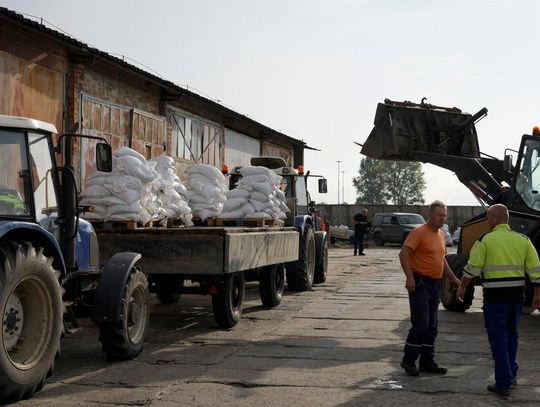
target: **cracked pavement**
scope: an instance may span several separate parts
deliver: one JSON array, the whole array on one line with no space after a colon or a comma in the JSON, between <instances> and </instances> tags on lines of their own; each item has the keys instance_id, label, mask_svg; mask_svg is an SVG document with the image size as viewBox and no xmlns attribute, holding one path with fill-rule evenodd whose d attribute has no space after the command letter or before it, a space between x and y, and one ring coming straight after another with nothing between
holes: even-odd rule
<instances>
[{"instance_id":1,"label":"cracked pavement","mask_svg":"<svg viewBox=\"0 0 540 407\"><path fill-rule=\"evenodd\" d=\"M524 315L520 324L519 384L507 401L486 392L486 385L493 382L493 367L481 312L481 290L477 289L473 307L464 314L447 312L441 307L436 353L439 363L450 368L446 376L423 374L416 378L407 377L399 366L404 341L409 327L407 295L397 256L400 247L368 248L366 257L353 257L348 246L330 248L328 281L309 292L298 293L286 292L281 305L271 310L261 306L256 283L247 283L246 301L241 322L231 330L220 330L213 320L210 297L184 295L178 304L162 305L153 297L149 336L142 354L133 361L109 363L101 352L97 328L88 320L80 320L84 328L62 340L62 357L57 361L55 373L42 390L31 399L17 404L23 406L205 406L214 405L247 406L390 406L410 404L417 406L497 406L502 405L537 406L540 401L538 339L540 332L540 314Z\"/></svg>"}]
</instances>

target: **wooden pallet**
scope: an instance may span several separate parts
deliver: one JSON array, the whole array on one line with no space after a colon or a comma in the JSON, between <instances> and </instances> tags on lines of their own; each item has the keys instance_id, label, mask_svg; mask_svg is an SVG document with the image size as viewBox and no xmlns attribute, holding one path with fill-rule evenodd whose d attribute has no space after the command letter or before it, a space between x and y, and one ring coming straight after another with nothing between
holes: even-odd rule
<instances>
[{"instance_id":1,"label":"wooden pallet","mask_svg":"<svg viewBox=\"0 0 540 407\"><path fill-rule=\"evenodd\" d=\"M283 223L272 218L241 218L235 219L221 218L217 217L216 220L216 226L239 226L256 227L275 226L280 225Z\"/></svg>"},{"instance_id":2,"label":"wooden pallet","mask_svg":"<svg viewBox=\"0 0 540 407\"><path fill-rule=\"evenodd\" d=\"M195 226L216 226L216 217L208 217L204 222L201 218L197 217L193 217L192 220Z\"/></svg>"},{"instance_id":3,"label":"wooden pallet","mask_svg":"<svg viewBox=\"0 0 540 407\"><path fill-rule=\"evenodd\" d=\"M141 222L133 220L121 221L111 221L105 220L107 221L90 221L95 229L111 230L112 229L126 229L131 230L149 228L155 227L159 226L157 222L155 223L151 221L143 225Z\"/></svg>"},{"instance_id":4,"label":"wooden pallet","mask_svg":"<svg viewBox=\"0 0 540 407\"><path fill-rule=\"evenodd\" d=\"M168 218L166 222L166 226L167 228L171 228L184 227L185 225L182 219L178 218L174 219L170 218Z\"/></svg>"}]
</instances>

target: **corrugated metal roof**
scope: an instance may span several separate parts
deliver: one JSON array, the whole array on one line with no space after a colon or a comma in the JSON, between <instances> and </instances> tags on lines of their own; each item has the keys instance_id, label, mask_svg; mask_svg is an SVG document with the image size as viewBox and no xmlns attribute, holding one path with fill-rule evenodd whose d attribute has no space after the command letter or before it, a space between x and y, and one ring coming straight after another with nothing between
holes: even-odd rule
<instances>
[{"instance_id":1,"label":"corrugated metal roof","mask_svg":"<svg viewBox=\"0 0 540 407\"><path fill-rule=\"evenodd\" d=\"M14 11L0 6L0 17L4 17L29 28L39 31L57 39L78 52L103 58L113 64L138 74L166 89L170 91L174 91L184 95L188 95L221 112L225 116L234 117L260 129L261 133L265 133L271 135L278 135L295 144L303 146L305 148L309 148L304 141L296 139L273 129L214 101L189 90L179 86L170 81L165 80L123 60L110 54L93 47L65 34L50 28L36 21L29 19Z\"/></svg>"}]
</instances>

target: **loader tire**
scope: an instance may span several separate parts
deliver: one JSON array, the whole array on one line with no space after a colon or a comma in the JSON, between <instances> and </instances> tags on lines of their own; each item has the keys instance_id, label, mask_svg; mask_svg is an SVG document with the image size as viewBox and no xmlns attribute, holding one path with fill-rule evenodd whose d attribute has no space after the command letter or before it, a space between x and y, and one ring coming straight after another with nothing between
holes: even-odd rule
<instances>
[{"instance_id":1,"label":"loader tire","mask_svg":"<svg viewBox=\"0 0 540 407\"><path fill-rule=\"evenodd\" d=\"M455 312L464 312L471 307L474 296L474 286L472 283L467 286L463 301L458 300L456 294L457 290L453 287L447 279L443 276L441 280L441 301L445 309ZM455 276L459 279L462 277L464 268L467 263L467 259L463 256L459 254L451 254L446 256L446 259Z\"/></svg>"}]
</instances>

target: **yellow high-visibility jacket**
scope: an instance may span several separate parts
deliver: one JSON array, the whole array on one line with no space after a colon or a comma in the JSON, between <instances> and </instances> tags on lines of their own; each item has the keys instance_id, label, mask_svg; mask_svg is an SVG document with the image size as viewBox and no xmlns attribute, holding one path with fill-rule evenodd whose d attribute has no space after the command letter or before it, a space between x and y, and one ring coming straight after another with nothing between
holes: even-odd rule
<instances>
[{"instance_id":1,"label":"yellow high-visibility jacket","mask_svg":"<svg viewBox=\"0 0 540 407\"><path fill-rule=\"evenodd\" d=\"M480 277L483 285L485 302L514 302L520 294L523 299L523 288L525 284L525 276L527 272L533 285L540 285L540 261L536 250L528 237L519 233L512 231L508 224L499 224L490 232L481 237L474 245L471 251L469 260L464 270L464 276L469 278Z\"/></svg>"}]
</instances>

